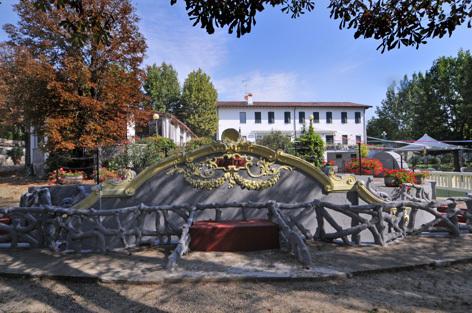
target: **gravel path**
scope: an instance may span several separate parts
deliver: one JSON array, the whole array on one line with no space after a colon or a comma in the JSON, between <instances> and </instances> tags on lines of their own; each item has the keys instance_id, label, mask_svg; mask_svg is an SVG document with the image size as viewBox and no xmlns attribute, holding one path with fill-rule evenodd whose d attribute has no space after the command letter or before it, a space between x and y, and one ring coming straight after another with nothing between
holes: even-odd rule
<instances>
[{"instance_id":1,"label":"gravel path","mask_svg":"<svg viewBox=\"0 0 472 313\"><path fill-rule=\"evenodd\" d=\"M184 283L164 285L101 284L91 283L32 279L0 278L0 312L149 312L472 312L472 264L463 264L443 268L375 274L352 278L321 282L298 282L250 283L242 282L220 283Z\"/></svg>"}]
</instances>

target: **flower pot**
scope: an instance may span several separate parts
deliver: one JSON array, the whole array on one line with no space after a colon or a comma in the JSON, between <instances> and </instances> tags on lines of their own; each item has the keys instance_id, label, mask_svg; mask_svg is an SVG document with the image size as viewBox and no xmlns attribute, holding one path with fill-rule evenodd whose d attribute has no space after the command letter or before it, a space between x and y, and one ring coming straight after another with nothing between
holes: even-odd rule
<instances>
[{"instance_id":1,"label":"flower pot","mask_svg":"<svg viewBox=\"0 0 472 313\"><path fill-rule=\"evenodd\" d=\"M384 183L386 187L399 187L399 183L397 179L394 177L390 176L386 176L385 178L384 176Z\"/></svg>"},{"instance_id":2,"label":"flower pot","mask_svg":"<svg viewBox=\"0 0 472 313\"><path fill-rule=\"evenodd\" d=\"M415 184L420 185L424 184L425 178L424 176L416 175L415 176Z\"/></svg>"},{"instance_id":3,"label":"flower pot","mask_svg":"<svg viewBox=\"0 0 472 313\"><path fill-rule=\"evenodd\" d=\"M64 184L80 184L82 182L83 178L82 174L77 176L65 176L60 179L61 183Z\"/></svg>"}]
</instances>

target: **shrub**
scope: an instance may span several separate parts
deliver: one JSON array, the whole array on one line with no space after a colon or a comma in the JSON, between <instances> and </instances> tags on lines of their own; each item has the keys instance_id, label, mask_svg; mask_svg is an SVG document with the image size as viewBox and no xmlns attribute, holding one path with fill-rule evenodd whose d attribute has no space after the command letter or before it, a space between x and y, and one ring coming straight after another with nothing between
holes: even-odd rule
<instances>
[{"instance_id":1,"label":"shrub","mask_svg":"<svg viewBox=\"0 0 472 313\"><path fill-rule=\"evenodd\" d=\"M115 171L126 168L131 168L138 173L148 166L158 162L174 152L176 148L175 143L170 139L159 136L153 136L140 141L139 143L126 145L126 150L105 162L105 166L110 170Z\"/></svg>"},{"instance_id":2,"label":"shrub","mask_svg":"<svg viewBox=\"0 0 472 313\"><path fill-rule=\"evenodd\" d=\"M380 176L383 172L383 165L378 159L362 158L361 165L361 174L363 175L367 175ZM358 174L359 174L359 160L357 159L352 159L346 163L345 167L345 171L349 173Z\"/></svg>"},{"instance_id":3,"label":"shrub","mask_svg":"<svg viewBox=\"0 0 472 313\"><path fill-rule=\"evenodd\" d=\"M274 150L282 150L285 152L289 153L293 150L293 145L290 138L286 135L279 131L273 131L269 134L265 135L262 139L257 139L256 143L270 148Z\"/></svg>"},{"instance_id":4,"label":"shrub","mask_svg":"<svg viewBox=\"0 0 472 313\"><path fill-rule=\"evenodd\" d=\"M7 154L12 160L15 165L19 164L21 160L21 158L24 154L22 147L16 146L11 149L12 150L7 151Z\"/></svg>"},{"instance_id":5,"label":"shrub","mask_svg":"<svg viewBox=\"0 0 472 313\"><path fill-rule=\"evenodd\" d=\"M324 142L319 134L317 134L314 130L312 122L310 122L310 126L307 132L304 128L302 134L296 141L294 146L296 155L318 167L321 167L324 159L324 155L325 147Z\"/></svg>"},{"instance_id":6,"label":"shrub","mask_svg":"<svg viewBox=\"0 0 472 313\"><path fill-rule=\"evenodd\" d=\"M202 146L211 144L213 143L213 139L209 137L198 137L192 139L188 142L185 145L185 150L191 151L196 149Z\"/></svg>"}]
</instances>

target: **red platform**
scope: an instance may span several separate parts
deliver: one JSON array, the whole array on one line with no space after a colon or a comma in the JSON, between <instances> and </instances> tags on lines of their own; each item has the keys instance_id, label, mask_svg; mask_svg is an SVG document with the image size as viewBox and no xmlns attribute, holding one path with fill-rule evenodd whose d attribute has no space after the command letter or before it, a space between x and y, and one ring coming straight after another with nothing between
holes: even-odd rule
<instances>
[{"instance_id":1,"label":"red platform","mask_svg":"<svg viewBox=\"0 0 472 313\"><path fill-rule=\"evenodd\" d=\"M190 231L191 240L190 245L190 250L197 251L251 251L271 249L279 249L279 234L278 225L267 220L258 220L236 221L200 221L196 222L191 226Z\"/></svg>"},{"instance_id":2,"label":"red platform","mask_svg":"<svg viewBox=\"0 0 472 313\"><path fill-rule=\"evenodd\" d=\"M0 223L6 224L8 224L6 225L11 224L11 219L9 217L3 216L5 217L0 217ZM4 235L7 233L0 230L0 235Z\"/></svg>"}]
</instances>

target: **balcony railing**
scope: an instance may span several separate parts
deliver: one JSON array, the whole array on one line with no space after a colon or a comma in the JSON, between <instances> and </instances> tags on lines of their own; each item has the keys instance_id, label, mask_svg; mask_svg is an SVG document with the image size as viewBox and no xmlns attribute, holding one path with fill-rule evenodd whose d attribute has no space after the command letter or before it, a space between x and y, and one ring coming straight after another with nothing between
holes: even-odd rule
<instances>
[{"instance_id":1,"label":"balcony railing","mask_svg":"<svg viewBox=\"0 0 472 313\"><path fill-rule=\"evenodd\" d=\"M329 151L354 151L358 148L357 147L356 145L352 145L334 144L327 144L326 146L326 150Z\"/></svg>"}]
</instances>

